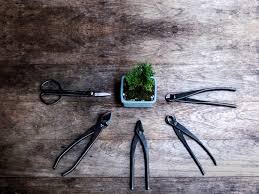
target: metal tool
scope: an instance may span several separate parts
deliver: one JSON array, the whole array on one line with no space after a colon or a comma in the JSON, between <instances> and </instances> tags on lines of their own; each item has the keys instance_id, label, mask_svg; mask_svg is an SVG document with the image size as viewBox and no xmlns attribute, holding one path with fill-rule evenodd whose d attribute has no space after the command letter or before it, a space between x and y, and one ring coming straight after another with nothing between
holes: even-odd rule
<instances>
[{"instance_id":1,"label":"metal tool","mask_svg":"<svg viewBox=\"0 0 259 194\"><path fill-rule=\"evenodd\" d=\"M44 104L49 105L54 104L60 100L62 96L84 97L101 97L110 96L111 94L105 92L87 91L79 91L67 90L63 90L60 84L55 80L51 79L43 82L40 86L40 91L41 91L40 95L40 99Z\"/></svg>"},{"instance_id":2,"label":"metal tool","mask_svg":"<svg viewBox=\"0 0 259 194\"><path fill-rule=\"evenodd\" d=\"M132 141L131 145L130 156L130 189L133 190L134 190L134 181L135 163L135 153L136 147L139 141L140 141L143 151L144 155L145 169L145 184L146 190L149 190L149 157L148 148L145 136L144 135L144 130L141 121L137 121L135 128L135 134Z\"/></svg>"},{"instance_id":3,"label":"metal tool","mask_svg":"<svg viewBox=\"0 0 259 194\"><path fill-rule=\"evenodd\" d=\"M188 145L185 139L184 135L185 135L192 139L200 145L203 149L209 156L210 158L213 162L216 167L216 161L212 155L208 150L194 134L193 134L186 128L178 122L177 121L175 117L176 116L166 116L166 123L172 126L177 136L184 146L194 161L198 167L202 175L204 175L205 174L203 169L202 169L201 165L195 156L191 149Z\"/></svg>"},{"instance_id":4,"label":"metal tool","mask_svg":"<svg viewBox=\"0 0 259 194\"><path fill-rule=\"evenodd\" d=\"M194 90L185 92L177 93L168 93L165 97L166 101L169 102L174 102L172 101L179 102L187 103L200 104L204 104L208 105L221 106L233 108L237 108L235 104L216 102L206 101L189 98L190 97L201 93L213 91L228 91L235 92L236 90L235 88L227 87L214 87L212 88L207 88L198 90Z\"/></svg>"},{"instance_id":5,"label":"metal tool","mask_svg":"<svg viewBox=\"0 0 259 194\"><path fill-rule=\"evenodd\" d=\"M83 140L90 136L91 136L90 140L84 150L81 154L81 155L77 160L72 167L63 173L62 172L62 176L65 176L72 172L78 165L89 150L95 142L104 128L106 128L109 124L111 120L111 112L107 112L101 116L100 117L97 122L96 125L93 126L78 138L65 149L57 158L54 164L53 168L54 170L57 166L59 162L66 153L68 152L75 146Z\"/></svg>"}]
</instances>

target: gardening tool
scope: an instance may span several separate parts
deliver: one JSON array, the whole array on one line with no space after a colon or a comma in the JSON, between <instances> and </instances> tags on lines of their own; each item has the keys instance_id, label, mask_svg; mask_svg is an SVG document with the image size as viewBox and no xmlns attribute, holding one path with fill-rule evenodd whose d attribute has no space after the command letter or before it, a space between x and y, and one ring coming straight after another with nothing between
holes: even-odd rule
<instances>
[{"instance_id":1,"label":"gardening tool","mask_svg":"<svg viewBox=\"0 0 259 194\"><path fill-rule=\"evenodd\" d=\"M81 155L77 160L72 167L63 173L62 172L62 176L65 176L72 172L78 165L89 150L95 142L104 128L106 128L109 124L111 120L111 112L107 112L101 116L100 117L97 122L96 125L93 126L83 134L67 147L57 158L54 164L53 168L54 170L57 166L59 162L66 153L68 152L75 146L83 140L90 136L91 136L90 140L84 150L81 154Z\"/></svg>"},{"instance_id":2,"label":"gardening tool","mask_svg":"<svg viewBox=\"0 0 259 194\"><path fill-rule=\"evenodd\" d=\"M184 135L185 135L192 139L201 146L208 155L213 162L216 167L216 161L212 155L208 150L194 134L193 134L186 128L178 122L177 121L175 117L176 116L166 116L166 120L165 118L166 123L172 126L177 136L184 146L194 161L198 167L202 175L204 175L205 174L203 169L202 169L201 165L195 156L191 149L188 145L185 139Z\"/></svg>"},{"instance_id":3,"label":"gardening tool","mask_svg":"<svg viewBox=\"0 0 259 194\"><path fill-rule=\"evenodd\" d=\"M149 159L148 148L145 136L144 135L144 130L141 121L139 121L141 120L137 121L135 128L135 134L132 141L131 145L130 156L130 189L133 190L134 190L134 181L135 163L135 152L137 144L140 142L143 150L144 155L145 171L145 184L146 190L149 190Z\"/></svg>"},{"instance_id":4,"label":"gardening tool","mask_svg":"<svg viewBox=\"0 0 259 194\"><path fill-rule=\"evenodd\" d=\"M191 98L188 97L190 97L201 93L213 91L228 91L235 92L236 90L235 88L227 87L214 87L212 88L207 88L198 90L194 90L185 92L177 93L168 93L165 97L166 101L169 102L174 102L172 101L179 102L187 103L200 104L204 104L208 105L221 106L233 108L237 108L235 104L224 103L208 101L199 100Z\"/></svg>"},{"instance_id":5,"label":"gardening tool","mask_svg":"<svg viewBox=\"0 0 259 194\"><path fill-rule=\"evenodd\" d=\"M61 98L61 96L86 97L101 97L110 96L111 94L105 92L87 91L79 91L67 90L63 90L60 84L55 80L51 79L43 82L40 86L40 91L41 91L40 95L40 99L44 104L49 105L54 104L60 100Z\"/></svg>"}]
</instances>

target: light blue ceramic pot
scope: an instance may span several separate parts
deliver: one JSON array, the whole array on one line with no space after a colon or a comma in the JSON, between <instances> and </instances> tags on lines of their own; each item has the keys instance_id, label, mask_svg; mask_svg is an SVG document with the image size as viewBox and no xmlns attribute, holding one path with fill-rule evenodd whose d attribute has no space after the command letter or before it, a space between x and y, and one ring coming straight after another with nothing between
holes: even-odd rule
<instances>
[{"instance_id":1,"label":"light blue ceramic pot","mask_svg":"<svg viewBox=\"0 0 259 194\"><path fill-rule=\"evenodd\" d=\"M123 85L124 87L125 76L122 76L121 80L120 93L120 98L122 103L124 107L141 108L149 108L153 107L154 103L155 104L157 97L157 82L156 78L152 77L154 80L155 84L154 95L154 99L151 101L139 101L129 100L125 100L123 95L124 91L123 92L124 88Z\"/></svg>"}]
</instances>

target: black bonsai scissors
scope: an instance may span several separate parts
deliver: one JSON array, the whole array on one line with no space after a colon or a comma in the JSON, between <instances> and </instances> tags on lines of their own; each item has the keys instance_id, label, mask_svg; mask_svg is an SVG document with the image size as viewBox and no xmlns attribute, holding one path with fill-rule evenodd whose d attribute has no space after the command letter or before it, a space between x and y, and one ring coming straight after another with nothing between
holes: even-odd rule
<instances>
[{"instance_id":1,"label":"black bonsai scissors","mask_svg":"<svg viewBox=\"0 0 259 194\"><path fill-rule=\"evenodd\" d=\"M79 91L67 90L63 90L60 84L55 80L51 79L43 82L40 86L40 99L44 104L49 105L54 104L60 100L62 96L84 97L101 97L110 96L111 94L105 92L87 91Z\"/></svg>"},{"instance_id":2,"label":"black bonsai scissors","mask_svg":"<svg viewBox=\"0 0 259 194\"><path fill-rule=\"evenodd\" d=\"M174 102L172 101L179 102L187 103L200 104L204 104L208 105L221 106L233 108L236 108L236 105L234 104L219 102L215 102L199 100L191 98L190 97L201 93L213 91L228 91L235 92L236 90L235 88L229 87L215 87L211 88L208 88L196 90L189 91L185 92L177 93L168 93L165 97L166 101L169 102Z\"/></svg>"},{"instance_id":3,"label":"black bonsai scissors","mask_svg":"<svg viewBox=\"0 0 259 194\"><path fill-rule=\"evenodd\" d=\"M90 140L79 158L77 160L72 167L63 173L62 172L62 176L65 176L72 172L78 165L84 157L95 142L99 136L103 129L107 127L111 121L111 112L104 113L106 114L101 115L96 124L96 125L93 126L79 137L64 150L59 156L56 160L53 167L54 170L57 166L59 162L66 153L68 152L75 146L83 140L90 136L91 136Z\"/></svg>"},{"instance_id":4,"label":"black bonsai scissors","mask_svg":"<svg viewBox=\"0 0 259 194\"><path fill-rule=\"evenodd\" d=\"M133 190L134 190L134 180L135 162L135 152L138 142L140 142L143 150L144 155L145 169L145 182L146 190L149 190L149 157L148 148L145 136L144 135L144 130L141 121L139 121L141 120L137 121L135 128L135 134L132 141L131 145L130 156L130 189Z\"/></svg>"},{"instance_id":5,"label":"black bonsai scissors","mask_svg":"<svg viewBox=\"0 0 259 194\"><path fill-rule=\"evenodd\" d=\"M216 161L212 155L209 151L202 143L199 139L186 128L178 122L177 121L175 117L176 116L166 116L166 123L172 126L177 136L184 146L198 167L202 175L206 174L204 172L204 171L196 157L187 143L184 136L185 135L192 139L200 145L209 156L210 158L213 162L216 167Z\"/></svg>"}]
</instances>

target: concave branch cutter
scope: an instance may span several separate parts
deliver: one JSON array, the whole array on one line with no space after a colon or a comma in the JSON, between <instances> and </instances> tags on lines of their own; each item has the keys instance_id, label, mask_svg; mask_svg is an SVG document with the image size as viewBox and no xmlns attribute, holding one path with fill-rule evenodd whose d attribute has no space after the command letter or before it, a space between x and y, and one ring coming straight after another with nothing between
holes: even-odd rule
<instances>
[{"instance_id":1,"label":"concave branch cutter","mask_svg":"<svg viewBox=\"0 0 259 194\"><path fill-rule=\"evenodd\" d=\"M172 126L177 136L184 146L194 161L198 167L202 175L206 174L204 172L204 171L196 157L187 143L184 136L185 135L187 136L199 144L208 155L216 167L216 161L212 155L209 151L202 143L199 139L186 128L178 122L177 121L175 117L176 116L166 116L166 120L165 118L166 123Z\"/></svg>"},{"instance_id":2,"label":"concave branch cutter","mask_svg":"<svg viewBox=\"0 0 259 194\"><path fill-rule=\"evenodd\" d=\"M84 157L95 142L104 128L106 128L109 124L111 120L111 112L108 112L100 116L96 124L96 125L93 126L88 130L80 136L63 151L57 158L54 164L53 168L54 170L57 166L59 162L65 154L71 150L72 148L78 144L83 140L90 136L91 136L90 140L84 150L79 157L72 167L60 175L65 176L72 172L78 165Z\"/></svg>"},{"instance_id":3,"label":"concave branch cutter","mask_svg":"<svg viewBox=\"0 0 259 194\"><path fill-rule=\"evenodd\" d=\"M144 155L145 169L145 184L146 190L149 190L149 156L147 143L146 139L144 135L144 130L141 121L137 121L135 128L135 134L132 141L131 145L130 156L130 189L133 190L134 190L134 180L135 162L135 151L138 143L139 141L141 145L143 150Z\"/></svg>"},{"instance_id":4,"label":"concave branch cutter","mask_svg":"<svg viewBox=\"0 0 259 194\"><path fill-rule=\"evenodd\" d=\"M174 102L172 101L179 102L188 103L199 104L212 105L217 106L221 106L233 108L237 108L235 104L226 103L222 102L216 102L199 100L191 98L190 97L201 93L213 91L226 91L235 92L236 90L235 88L229 87L213 87L211 88L206 88L197 90L193 90L185 92L177 93L168 93L165 97L166 101L169 102Z\"/></svg>"}]
</instances>

